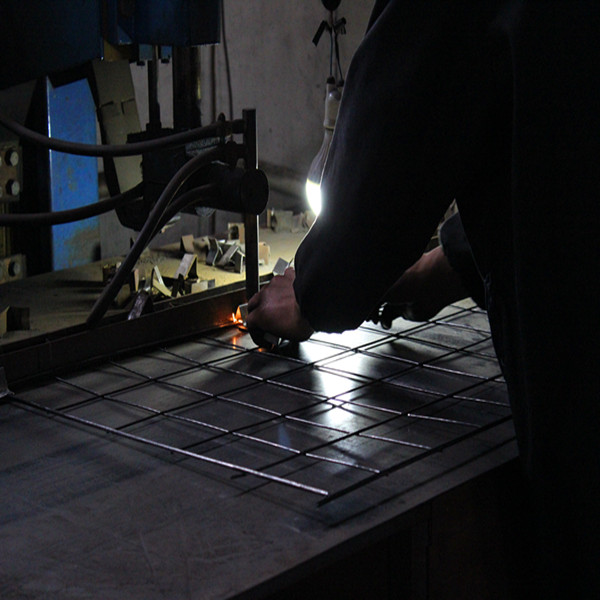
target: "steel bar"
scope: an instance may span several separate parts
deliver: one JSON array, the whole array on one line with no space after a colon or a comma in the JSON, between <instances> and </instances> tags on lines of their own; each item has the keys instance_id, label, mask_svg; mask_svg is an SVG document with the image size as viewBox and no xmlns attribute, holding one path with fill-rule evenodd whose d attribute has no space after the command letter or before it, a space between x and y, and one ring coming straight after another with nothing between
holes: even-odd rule
<instances>
[{"instance_id":1,"label":"steel bar","mask_svg":"<svg viewBox=\"0 0 600 600\"><path fill-rule=\"evenodd\" d=\"M245 228L246 283L247 299L250 299L259 289L259 266L258 243L259 241L258 216L249 214L244 216ZM246 109L243 112L243 119L245 123L244 140L244 144L246 148L246 156L245 165L246 169L256 169L258 165L257 150L256 119L256 110Z\"/></svg>"},{"instance_id":2,"label":"steel bar","mask_svg":"<svg viewBox=\"0 0 600 600\"><path fill-rule=\"evenodd\" d=\"M220 327L231 324L231 316L244 300L245 292L242 285L235 284L211 293L205 293L198 297L184 297L166 302L163 306L157 306L156 312L128 321L125 315L105 319L102 324L92 331L83 326L79 326L3 346L0 352L0 366L4 367L9 384L82 366L89 363L163 344L169 340L184 339Z\"/></svg>"},{"instance_id":3,"label":"steel bar","mask_svg":"<svg viewBox=\"0 0 600 600\"><path fill-rule=\"evenodd\" d=\"M191 458L237 471L291 487L326 497L329 493L325 490L280 477L268 474L240 465L220 460L156 441L139 436L66 413L46 407L30 401L25 401L14 395L12 401L46 413L96 429L120 437Z\"/></svg>"},{"instance_id":4,"label":"steel bar","mask_svg":"<svg viewBox=\"0 0 600 600\"><path fill-rule=\"evenodd\" d=\"M509 421L513 418L509 415L482 427L473 432L466 433L438 446L432 448L416 456L394 465L374 475L366 477L365 479L328 495L326 499L320 501L319 504L322 505L348 494L357 489L374 481L379 478L389 475L418 461L420 461L436 453L440 452L460 443L472 437L476 434L482 433Z\"/></svg>"}]
</instances>

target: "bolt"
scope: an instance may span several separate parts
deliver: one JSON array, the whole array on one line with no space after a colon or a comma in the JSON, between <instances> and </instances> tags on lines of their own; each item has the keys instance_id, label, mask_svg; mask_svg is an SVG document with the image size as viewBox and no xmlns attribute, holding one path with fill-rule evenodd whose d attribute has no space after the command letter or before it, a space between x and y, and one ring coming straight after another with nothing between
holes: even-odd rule
<instances>
[{"instance_id":1,"label":"bolt","mask_svg":"<svg viewBox=\"0 0 600 600\"><path fill-rule=\"evenodd\" d=\"M13 148L10 148L5 154L5 159L8 165L15 167L19 164L20 159L19 154L17 150Z\"/></svg>"},{"instance_id":2,"label":"bolt","mask_svg":"<svg viewBox=\"0 0 600 600\"><path fill-rule=\"evenodd\" d=\"M21 266L20 262L13 260L12 259L9 263L8 268L8 272L11 277L18 277L21 273Z\"/></svg>"},{"instance_id":3,"label":"bolt","mask_svg":"<svg viewBox=\"0 0 600 600\"><path fill-rule=\"evenodd\" d=\"M20 185L18 181L16 180L9 180L6 185L6 189L9 195L14 196L18 196L20 192Z\"/></svg>"}]
</instances>

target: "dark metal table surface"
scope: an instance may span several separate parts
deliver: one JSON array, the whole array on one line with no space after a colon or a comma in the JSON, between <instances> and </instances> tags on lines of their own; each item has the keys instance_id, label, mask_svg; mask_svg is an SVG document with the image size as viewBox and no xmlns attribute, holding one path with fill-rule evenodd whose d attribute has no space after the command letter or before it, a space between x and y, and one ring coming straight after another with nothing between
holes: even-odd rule
<instances>
[{"instance_id":1,"label":"dark metal table surface","mask_svg":"<svg viewBox=\"0 0 600 600\"><path fill-rule=\"evenodd\" d=\"M271 353L256 350L248 335L232 326L192 340L16 389L0 406L0 549L0 598L135 598L152 599L257 597L284 588L314 567L338 559L403 527L414 511L437 496L514 459L517 453L505 386L493 353L486 316L472 305L464 303L444 310L433 323L417 324L399 320L389 332L366 322L359 330L339 335L318 334L299 346L285 346Z\"/></svg>"}]
</instances>

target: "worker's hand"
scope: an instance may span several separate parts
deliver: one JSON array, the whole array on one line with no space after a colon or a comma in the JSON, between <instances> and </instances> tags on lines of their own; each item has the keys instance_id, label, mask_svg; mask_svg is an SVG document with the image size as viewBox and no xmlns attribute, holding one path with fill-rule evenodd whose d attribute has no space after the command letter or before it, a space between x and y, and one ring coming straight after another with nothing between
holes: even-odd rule
<instances>
[{"instance_id":1,"label":"worker's hand","mask_svg":"<svg viewBox=\"0 0 600 600\"><path fill-rule=\"evenodd\" d=\"M400 316L413 321L425 321L432 318L447 305L469 296L468 292L464 287L457 272L453 270L440 246L422 255L420 259L407 270L387 293L384 299L385 304L379 316L382 325L389 326L394 319Z\"/></svg>"},{"instance_id":2,"label":"worker's hand","mask_svg":"<svg viewBox=\"0 0 600 600\"><path fill-rule=\"evenodd\" d=\"M295 275L294 269L290 267L285 272L283 276L276 276L258 293L251 298L248 303L248 314L246 320L246 324L253 339L258 345L262 345L263 336L264 332L292 341L303 341L309 338L314 332L309 323L302 317L296 298L293 286Z\"/></svg>"}]
</instances>

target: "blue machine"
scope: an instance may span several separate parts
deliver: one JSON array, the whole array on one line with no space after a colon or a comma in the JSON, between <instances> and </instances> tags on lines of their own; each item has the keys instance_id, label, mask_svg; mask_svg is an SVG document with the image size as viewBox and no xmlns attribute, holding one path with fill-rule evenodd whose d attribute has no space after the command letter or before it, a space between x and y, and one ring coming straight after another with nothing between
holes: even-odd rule
<instances>
[{"instance_id":1,"label":"blue machine","mask_svg":"<svg viewBox=\"0 0 600 600\"><path fill-rule=\"evenodd\" d=\"M80 68L103 54L104 39L115 45L133 45L137 49L131 54L143 59L153 57L152 47L186 47L219 41L221 0L51 0L1 0L0 5L0 90L27 81L45 77L44 94L36 97L45 104L47 129L45 133L57 138L88 143L96 143L96 109L85 71ZM48 178L35 184L38 198L27 201L31 210L64 210L88 204L98 198L97 159L49 151L44 154L36 153L36 160L46 163L28 171L32 177L47 172ZM31 271L55 270L87 263L96 258L99 241L98 218L54 227L49 232L27 241L27 245L42 244L32 254L42 257ZM76 74L63 77L64 72L75 70Z\"/></svg>"},{"instance_id":2,"label":"blue machine","mask_svg":"<svg viewBox=\"0 0 600 600\"><path fill-rule=\"evenodd\" d=\"M96 143L95 105L87 81L82 79L56 87L46 78L46 96L48 111L48 133L51 137L92 144ZM98 198L98 174L97 159L93 157L76 156L55 151L48 151L50 211L59 211L78 207L89 203L90 199ZM99 219L95 217L85 220L51 227L51 270L57 270L89 263L98 258L99 240Z\"/></svg>"}]
</instances>

